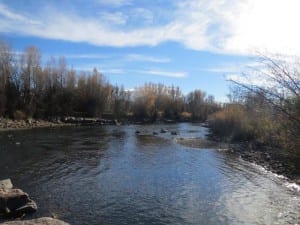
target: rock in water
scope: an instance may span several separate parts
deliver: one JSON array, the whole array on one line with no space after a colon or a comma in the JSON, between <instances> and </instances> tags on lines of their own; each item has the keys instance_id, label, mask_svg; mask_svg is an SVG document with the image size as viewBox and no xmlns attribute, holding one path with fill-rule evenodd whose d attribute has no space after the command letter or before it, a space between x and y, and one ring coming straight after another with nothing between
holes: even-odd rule
<instances>
[{"instance_id":1,"label":"rock in water","mask_svg":"<svg viewBox=\"0 0 300 225\"><path fill-rule=\"evenodd\" d=\"M12 221L1 223L0 225L69 225L69 224L60 220L48 217L42 217L42 218L30 220L16 221Z\"/></svg>"},{"instance_id":2,"label":"rock in water","mask_svg":"<svg viewBox=\"0 0 300 225\"><path fill-rule=\"evenodd\" d=\"M162 128L160 132L163 133L167 133L167 130Z\"/></svg>"},{"instance_id":3,"label":"rock in water","mask_svg":"<svg viewBox=\"0 0 300 225\"><path fill-rule=\"evenodd\" d=\"M37 210L37 206L35 202L29 198L29 195L21 190L22 189L14 189L12 188L13 186L10 179L8 179L0 181L0 215L11 217L18 217L28 213L32 213L36 211Z\"/></svg>"},{"instance_id":4,"label":"rock in water","mask_svg":"<svg viewBox=\"0 0 300 225\"><path fill-rule=\"evenodd\" d=\"M31 213L36 211L37 207L36 203L29 198L28 194L19 189L0 189L0 214L7 216L17 217L27 213Z\"/></svg>"},{"instance_id":5,"label":"rock in water","mask_svg":"<svg viewBox=\"0 0 300 225\"><path fill-rule=\"evenodd\" d=\"M0 183L0 189L9 189L13 188L13 187L12 183L10 179L4 179L6 180L1 180Z\"/></svg>"}]
</instances>

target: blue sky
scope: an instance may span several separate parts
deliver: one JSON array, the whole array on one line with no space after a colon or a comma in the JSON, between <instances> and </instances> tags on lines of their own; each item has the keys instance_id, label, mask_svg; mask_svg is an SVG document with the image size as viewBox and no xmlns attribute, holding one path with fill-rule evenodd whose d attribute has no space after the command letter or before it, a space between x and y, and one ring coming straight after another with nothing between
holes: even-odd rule
<instances>
[{"instance_id":1,"label":"blue sky","mask_svg":"<svg viewBox=\"0 0 300 225\"><path fill-rule=\"evenodd\" d=\"M215 96L218 101L225 101L229 91L226 79L238 75L245 68L251 64L251 57L258 51L265 51L293 55L299 55L300 51L300 33L298 28L300 1L296 0L149 0L50 0L46 1L34 0L0 0L0 37L12 44L15 51L22 51L26 46L34 45L39 48L45 61L51 56L65 56L69 65L78 70L91 70L95 67L103 73L112 84L122 84L128 89L142 85L146 82L152 82L180 86L184 93L197 89L201 89Z\"/></svg>"}]
</instances>

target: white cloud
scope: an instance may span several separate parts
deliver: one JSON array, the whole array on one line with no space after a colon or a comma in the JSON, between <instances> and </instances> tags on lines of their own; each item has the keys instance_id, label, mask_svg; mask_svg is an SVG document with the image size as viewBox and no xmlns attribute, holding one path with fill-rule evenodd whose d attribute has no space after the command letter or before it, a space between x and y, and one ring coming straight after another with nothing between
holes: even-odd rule
<instances>
[{"instance_id":1,"label":"white cloud","mask_svg":"<svg viewBox=\"0 0 300 225\"><path fill-rule=\"evenodd\" d=\"M237 64L236 68L232 63L232 70L227 70L225 73L225 78L228 80L232 80L242 84L259 86L262 87L274 88L278 90L281 89L282 85L278 83L278 74L283 74L287 73L289 77L291 77L295 80L299 79L299 74L297 69L300 65L298 59L294 57L285 55L272 55L268 56L262 56L256 60L251 61ZM230 68L230 64L228 64L228 68ZM223 69L227 69L224 66ZM222 67L219 68L222 70Z\"/></svg>"},{"instance_id":2,"label":"white cloud","mask_svg":"<svg viewBox=\"0 0 300 225\"><path fill-rule=\"evenodd\" d=\"M272 81L271 83L269 77L267 77L260 73L252 73L250 74L245 75L237 74L230 74L226 75L226 79L229 81L233 81L238 83L241 84L258 86L263 87L272 87L273 85Z\"/></svg>"},{"instance_id":3,"label":"white cloud","mask_svg":"<svg viewBox=\"0 0 300 225\"><path fill-rule=\"evenodd\" d=\"M30 18L22 13L17 12L0 3L0 14L3 18L0 22L0 32L12 32L27 35L32 35L45 38L55 39L78 42L85 42L96 45L121 47L149 45L154 46L167 41L173 41L181 43L187 47L196 50L203 50L221 53L244 54L251 54L255 51L263 49L273 52L300 55L300 46L298 42L300 38L300 32L298 28L300 1L296 0L184 0L178 0L174 10L165 9L170 18L162 24L152 23L156 12L134 5L132 1L118 0L94 0L101 5L110 5L120 7L120 11L124 5L132 7L131 14L136 13L144 17L139 25L134 27L136 20L130 21L134 24L129 24L130 12L126 14L122 11L110 13L102 10L99 17L83 17L76 13L68 11L55 10L49 11L41 9L34 15L35 19Z\"/></svg>"},{"instance_id":4,"label":"white cloud","mask_svg":"<svg viewBox=\"0 0 300 225\"><path fill-rule=\"evenodd\" d=\"M225 74L230 73L238 73L242 71L243 65L239 64L235 64L232 63L228 64L224 64L216 66L217 67L207 68L203 69L203 71L205 71L209 72Z\"/></svg>"},{"instance_id":5,"label":"white cloud","mask_svg":"<svg viewBox=\"0 0 300 225\"><path fill-rule=\"evenodd\" d=\"M116 75L121 74L125 74L125 71L123 69L117 68L110 68L108 69L101 69L103 70L99 71L105 75L106 74L118 74Z\"/></svg>"},{"instance_id":6,"label":"white cloud","mask_svg":"<svg viewBox=\"0 0 300 225\"><path fill-rule=\"evenodd\" d=\"M125 5L131 5L131 1L129 0L95 0L95 2L101 5L105 5L119 7Z\"/></svg>"},{"instance_id":7,"label":"white cloud","mask_svg":"<svg viewBox=\"0 0 300 225\"><path fill-rule=\"evenodd\" d=\"M116 12L112 13L106 12L101 12L100 14L99 12L100 19L101 21L111 25L122 25L126 24L128 17L121 12Z\"/></svg>"},{"instance_id":8,"label":"white cloud","mask_svg":"<svg viewBox=\"0 0 300 225\"><path fill-rule=\"evenodd\" d=\"M238 63L233 62L220 64L215 66L216 67L206 68L202 70L205 71L223 75L225 80L230 81L235 81L242 84L252 85L265 86L271 85L271 81L270 80L271 74L267 67L266 66L260 58L256 58L251 61L240 62Z\"/></svg>"},{"instance_id":9,"label":"white cloud","mask_svg":"<svg viewBox=\"0 0 300 225\"><path fill-rule=\"evenodd\" d=\"M171 59L170 58L162 57L157 57L145 55L137 54L130 54L126 56L125 55L126 60L131 61L140 61L144 62L161 63L167 63L171 61Z\"/></svg>"},{"instance_id":10,"label":"white cloud","mask_svg":"<svg viewBox=\"0 0 300 225\"><path fill-rule=\"evenodd\" d=\"M177 78L184 78L188 76L189 75L185 72L175 71L168 71L156 69L155 69L135 70L123 68L119 68L111 67L108 65L97 65L97 66L89 64L88 64L73 68L79 71L92 71L95 67L99 71L105 75L112 75L131 74L148 75L159 76Z\"/></svg>"},{"instance_id":11,"label":"white cloud","mask_svg":"<svg viewBox=\"0 0 300 225\"><path fill-rule=\"evenodd\" d=\"M238 74L245 73L246 71L258 69L262 69L262 63L258 61L260 59L256 58L258 59L253 59L252 61L240 62L235 62L225 63L219 64L215 66L210 68L206 68L202 69L204 71L216 73L227 74Z\"/></svg>"},{"instance_id":12,"label":"white cloud","mask_svg":"<svg viewBox=\"0 0 300 225\"><path fill-rule=\"evenodd\" d=\"M148 70L142 70L134 71L137 73L149 75L152 75L163 76L177 78L182 78L187 77L187 73L185 72L174 72L170 71L154 70L150 69Z\"/></svg>"},{"instance_id":13,"label":"white cloud","mask_svg":"<svg viewBox=\"0 0 300 225\"><path fill-rule=\"evenodd\" d=\"M298 42L300 38L300 30L297 29L300 18L299 10L300 8L300 1L294 0L247 0L238 8L240 12L236 14L236 19L230 18L229 22L231 27L230 33L223 46L224 50L233 52L244 53L248 53L258 49L264 49L275 52L290 54L300 54L300 46Z\"/></svg>"},{"instance_id":14,"label":"white cloud","mask_svg":"<svg viewBox=\"0 0 300 225\"><path fill-rule=\"evenodd\" d=\"M69 54L65 56L68 60L68 58L77 59L106 59L110 58L110 55L98 54Z\"/></svg>"},{"instance_id":15,"label":"white cloud","mask_svg":"<svg viewBox=\"0 0 300 225\"><path fill-rule=\"evenodd\" d=\"M97 54L67 54L65 57L65 58L69 59L101 59L106 60L104 59L109 59L117 61L124 63L127 63L128 61L141 62L160 63L167 63L171 62L171 59L170 58L159 56L161 57L148 55L138 54L133 53L131 54L123 54L125 55L119 54L99 54L95 53Z\"/></svg>"},{"instance_id":16,"label":"white cloud","mask_svg":"<svg viewBox=\"0 0 300 225\"><path fill-rule=\"evenodd\" d=\"M29 18L21 14L15 12L11 10L6 6L5 5L0 3L0 16L2 16L6 19L12 21L23 24L30 24L35 25L40 24L40 22Z\"/></svg>"},{"instance_id":17,"label":"white cloud","mask_svg":"<svg viewBox=\"0 0 300 225\"><path fill-rule=\"evenodd\" d=\"M153 23L154 16L152 12L152 11L149 10L144 8L134 8L129 12L130 16L130 18L134 18L135 21L139 20L147 25Z\"/></svg>"}]
</instances>

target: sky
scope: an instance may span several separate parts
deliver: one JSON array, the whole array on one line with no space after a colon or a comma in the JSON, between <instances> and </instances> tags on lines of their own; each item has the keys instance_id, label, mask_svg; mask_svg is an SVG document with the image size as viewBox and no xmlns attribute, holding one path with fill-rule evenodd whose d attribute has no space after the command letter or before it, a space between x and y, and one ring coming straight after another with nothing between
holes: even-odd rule
<instances>
[{"instance_id":1,"label":"sky","mask_svg":"<svg viewBox=\"0 0 300 225\"><path fill-rule=\"evenodd\" d=\"M27 46L35 45L42 54L44 62L52 56L56 57L65 56L69 66L79 71L97 69L102 72L111 84L122 85L128 90L148 82L179 86L185 94L195 89L200 89L215 96L216 101L226 101L226 96L229 92L230 83L226 80L231 77L237 77L246 68L253 64L253 56L259 52L268 52L300 56L300 31L299 27L300 15L300 0L294 0L119 0L49 0L45 1L35 0L0 0L0 38L11 44L15 52L23 51Z\"/></svg>"}]
</instances>

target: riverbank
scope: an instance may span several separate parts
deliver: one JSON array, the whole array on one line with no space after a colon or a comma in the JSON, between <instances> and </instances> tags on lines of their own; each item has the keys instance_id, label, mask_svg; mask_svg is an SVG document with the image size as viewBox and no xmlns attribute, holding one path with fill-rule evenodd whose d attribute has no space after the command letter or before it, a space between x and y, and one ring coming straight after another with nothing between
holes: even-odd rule
<instances>
[{"instance_id":1,"label":"riverbank","mask_svg":"<svg viewBox=\"0 0 300 225\"><path fill-rule=\"evenodd\" d=\"M230 144L230 148L234 152L240 155L243 160L259 165L268 170L276 174L281 175L289 179L299 185L300 185L300 159L298 155L278 148L264 145L259 145L252 143L237 143L235 144Z\"/></svg>"},{"instance_id":2,"label":"riverbank","mask_svg":"<svg viewBox=\"0 0 300 225\"><path fill-rule=\"evenodd\" d=\"M0 131L22 130L25 129L43 128L52 127L73 126L75 125L71 123L67 123L59 121L55 121L39 120L34 119L20 120L16 120L0 118Z\"/></svg>"},{"instance_id":3,"label":"riverbank","mask_svg":"<svg viewBox=\"0 0 300 225\"><path fill-rule=\"evenodd\" d=\"M212 148L224 151L232 152L239 155L243 160L259 165L268 170L279 175L281 175L300 185L300 159L293 155L282 150L265 146L259 146L252 143L225 143L219 140L211 138L206 139L196 138L181 138L183 137L174 139L177 143L187 147L196 148Z\"/></svg>"}]
</instances>

